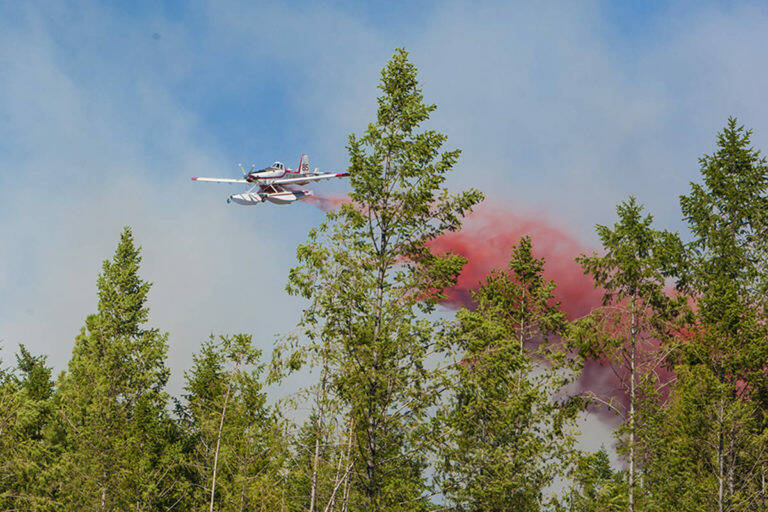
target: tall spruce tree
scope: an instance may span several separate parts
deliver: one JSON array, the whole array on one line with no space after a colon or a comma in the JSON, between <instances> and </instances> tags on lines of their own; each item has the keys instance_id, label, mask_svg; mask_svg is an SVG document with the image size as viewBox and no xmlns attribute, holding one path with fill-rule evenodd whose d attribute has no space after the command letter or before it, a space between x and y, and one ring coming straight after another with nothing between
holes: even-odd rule
<instances>
[{"instance_id":1,"label":"tall spruce tree","mask_svg":"<svg viewBox=\"0 0 768 512\"><path fill-rule=\"evenodd\" d=\"M701 428L688 432L696 437L687 446L691 449L686 456L703 462L702 482L710 482L701 498L712 504L711 510L722 512L734 510L754 510L758 503L768 503L765 478L768 455L765 440L768 435L768 374L765 370L768 363L768 317L766 313L768 278L768 167L764 157L751 146L751 132L738 124L736 118L729 118L727 125L717 136L717 151L700 159L702 183L691 183L691 193L680 197L682 213L690 228L693 238L689 246L689 258L679 285L696 298L696 326L689 342L685 344L678 360L679 364L681 402L677 402L681 425L699 423Z\"/></svg>"},{"instance_id":2,"label":"tall spruce tree","mask_svg":"<svg viewBox=\"0 0 768 512\"><path fill-rule=\"evenodd\" d=\"M352 509L399 511L424 509L429 505L425 481L427 410L437 399L426 359L436 343L435 324L423 315L430 312L441 296L441 289L454 282L465 260L457 255L435 255L429 250L428 242L446 231L458 229L463 216L482 199L479 192L472 190L451 196L443 184L459 155L459 150L440 153L446 136L433 130L419 130L436 106L424 103L415 66L408 60L406 51L399 48L381 72L377 117L362 137L349 137L351 203L328 215L327 219L296 252L300 264L291 271L288 290L310 300L301 324L308 344L334 350L307 352L315 357L330 353L329 388L338 398L352 427L353 490L361 499Z\"/></svg>"},{"instance_id":3,"label":"tall spruce tree","mask_svg":"<svg viewBox=\"0 0 768 512\"><path fill-rule=\"evenodd\" d=\"M123 230L113 258L104 262L98 280L98 312L89 316L76 339L68 370L59 380L57 416L63 448L58 469L62 477L57 503L67 509L96 510L100 511L151 510L170 498L169 490L176 484L172 480L174 460L167 444L167 436L170 425L167 413L168 398L164 390L169 373L165 365L167 334L143 326L148 319L147 296L151 285L139 276L140 248L136 247L130 227Z\"/></svg>"},{"instance_id":4,"label":"tall spruce tree","mask_svg":"<svg viewBox=\"0 0 768 512\"><path fill-rule=\"evenodd\" d=\"M556 479L565 477L574 442L574 420L579 409L576 403L565 401L558 403L557 396L575 376L573 362L556 348L567 324L565 316L552 294L556 284L542 277L544 260L533 257L531 239L525 236L513 250L507 271L494 270L473 295L475 310L462 309L457 315L457 329L449 334L458 351L460 362L454 366L450 388L452 396L439 416L445 433L439 455L444 492L456 511L507 511L536 512L548 504L544 492Z\"/></svg>"},{"instance_id":5,"label":"tall spruce tree","mask_svg":"<svg viewBox=\"0 0 768 512\"><path fill-rule=\"evenodd\" d=\"M582 256L576 259L603 292L602 305L583 318L574 323L570 336L576 347L584 357L598 360L614 366L620 379L621 391L627 400L614 400L592 394L592 399L606 406L624 422L619 433L627 464L627 507L630 512L635 510L638 466L637 456L639 437L637 418L640 399L654 395L661 383L656 372L666 361L664 355L674 340L685 304L683 296L671 297L665 292L666 281L682 256L683 246L677 234L652 229L652 215L643 216L641 207L633 197L617 206L618 221L612 228L598 224L597 229L604 251L603 255Z\"/></svg>"}]
</instances>

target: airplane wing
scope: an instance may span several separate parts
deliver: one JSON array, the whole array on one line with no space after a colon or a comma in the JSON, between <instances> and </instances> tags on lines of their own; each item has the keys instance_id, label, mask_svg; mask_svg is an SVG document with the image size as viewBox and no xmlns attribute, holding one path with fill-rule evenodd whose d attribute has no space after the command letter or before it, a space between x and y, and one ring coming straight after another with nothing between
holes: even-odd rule
<instances>
[{"instance_id":1,"label":"airplane wing","mask_svg":"<svg viewBox=\"0 0 768 512\"><path fill-rule=\"evenodd\" d=\"M329 173L290 178L285 178L270 180L270 184L274 185L295 184L303 184L308 182L349 176L349 173Z\"/></svg>"},{"instance_id":2,"label":"airplane wing","mask_svg":"<svg viewBox=\"0 0 768 512\"><path fill-rule=\"evenodd\" d=\"M194 181L208 182L225 183L245 183L243 184L249 183L244 179L233 179L219 178L197 177L192 177L191 180Z\"/></svg>"}]
</instances>

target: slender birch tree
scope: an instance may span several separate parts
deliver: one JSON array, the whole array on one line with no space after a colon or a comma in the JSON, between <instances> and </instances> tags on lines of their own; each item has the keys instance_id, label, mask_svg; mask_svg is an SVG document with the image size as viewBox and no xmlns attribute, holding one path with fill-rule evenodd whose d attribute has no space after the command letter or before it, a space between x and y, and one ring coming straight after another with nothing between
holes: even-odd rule
<instances>
[{"instance_id":1,"label":"slender birch tree","mask_svg":"<svg viewBox=\"0 0 768 512\"><path fill-rule=\"evenodd\" d=\"M274 410L267 406L262 377L265 366L260 360L261 352L253 346L251 336L242 334L230 336L211 337L194 357L193 367L186 375L183 420L194 445L189 462L194 481L193 501L198 509L213 511L276 510L280 502L281 471L285 452L279 419Z\"/></svg>"},{"instance_id":2,"label":"slender birch tree","mask_svg":"<svg viewBox=\"0 0 768 512\"><path fill-rule=\"evenodd\" d=\"M437 107L424 103L415 68L404 49L398 49L382 71L376 119L361 137L349 137L351 201L332 213L298 250L298 266L290 272L289 291L310 301L301 325L322 346L334 346L329 382L352 426L352 491L361 501L349 509L400 511L426 509L430 497L425 478L428 410L435 402L436 395L427 361L436 344L435 325L427 316L442 296L442 290L454 282L465 260L454 254L438 255L431 253L428 242L446 231L458 229L463 216L482 199L479 192L472 190L454 195L448 193L443 182L459 156L459 150L440 152L446 137L438 132L419 128Z\"/></svg>"}]
</instances>

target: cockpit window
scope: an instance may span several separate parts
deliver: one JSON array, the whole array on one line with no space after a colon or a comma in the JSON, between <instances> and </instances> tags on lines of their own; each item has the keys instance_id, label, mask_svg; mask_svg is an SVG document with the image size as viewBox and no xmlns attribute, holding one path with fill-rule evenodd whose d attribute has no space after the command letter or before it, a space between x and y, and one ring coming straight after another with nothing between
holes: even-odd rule
<instances>
[{"instance_id":1,"label":"cockpit window","mask_svg":"<svg viewBox=\"0 0 768 512\"><path fill-rule=\"evenodd\" d=\"M283 167L283 164L280 162L274 162L273 164L273 168L280 169L284 168Z\"/></svg>"}]
</instances>

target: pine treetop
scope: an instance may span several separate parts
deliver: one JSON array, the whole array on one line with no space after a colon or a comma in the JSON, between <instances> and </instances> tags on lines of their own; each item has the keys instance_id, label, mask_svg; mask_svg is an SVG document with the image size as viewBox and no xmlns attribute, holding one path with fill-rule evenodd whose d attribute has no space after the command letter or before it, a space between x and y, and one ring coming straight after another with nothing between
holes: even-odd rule
<instances>
[{"instance_id":1,"label":"pine treetop","mask_svg":"<svg viewBox=\"0 0 768 512\"><path fill-rule=\"evenodd\" d=\"M141 324L147 321L149 312L145 304L151 283L142 280L138 273L142 259L141 254L141 247L135 245L132 231L130 227L126 226L121 234L120 239L112 260L105 260L97 282L99 302L98 307L98 312L101 319L101 328L114 335L136 336L141 332Z\"/></svg>"}]
</instances>

